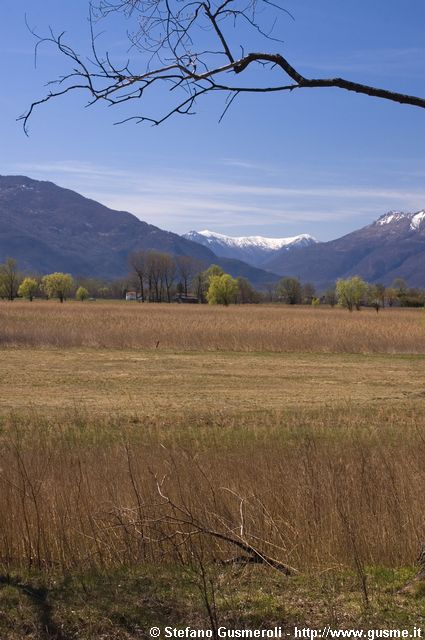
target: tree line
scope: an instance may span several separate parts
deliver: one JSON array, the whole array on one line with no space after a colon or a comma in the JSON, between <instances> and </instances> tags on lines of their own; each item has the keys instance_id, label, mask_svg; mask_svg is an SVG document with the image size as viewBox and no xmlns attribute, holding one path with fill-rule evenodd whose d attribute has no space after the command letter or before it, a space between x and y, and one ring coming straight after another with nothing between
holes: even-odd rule
<instances>
[{"instance_id":1,"label":"tree line","mask_svg":"<svg viewBox=\"0 0 425 640\"><path fill-rule=\"evenodd\" d=\"M43 275L21 273L15 260L9 257L0 267L0 298L12 301L17 297L28 299L43 298L57 299L62 302L71 297L81 301L98 298L113 299L125 299L128 292L133 291L137 300L151 303L181 301L189 298L198 303L221 304L283 303L290 305L339 305L351 311L358 310L364 305L377 309L394 306L413 307L423 307L425 303L425 290L411 287L401 278L395 279L390 287L378 283L370 284L358 276L337 280L335 285L320 294L312 283L303 283L296 277L282 277L279 281L265 284L262 291L256 290L247 279L242 277L234 278L217 265L211 265L206 269L201 262L189 256L174 256L165 252L148 250L135 252L129 256L129 276L111 281L86 277L75 278L68 274L59 272Z\"/></svg>"},{"instance_id":2,"label":"tree line","mask_svg":"<svg viewBox=\"0 0 425 640\"><path fill-rule=\"evenodd\" d=\"M406 307L425 307L425 289L410 287L403 278L396 278L390 287L380 283L369 283L357 275L344 279L338 279L333 286L329 287L323 293L318 293L314 285L310 283L303 284L295 277L284 277L274 285L268 285L266 296L268 302L281 302L292 305L308 304L315 306L322 304L333 307L338 305L350 311L358 310L362 307L374 307L378 312L380 308L397 306Z\"/></svg>"},{"instance_id":3,"label":"tree line","mask_svg":"<svg viewBox=\"0 0 425 640\"><path fill-rule=\"evenodd\" d=\"M67 298L74 297L78 300L84 300L90 297L89 289L81 283L88 279L75 280L70 274L59 272L48 274L42 276L38 274L25 274L18 270L17 260L11 258L7 258L4 264L0 264L0 298L12 301L18 297L27 299L31 301L35 298L57 298L60 302L64 302ZM101 292L101 287L98 287L98 291ZM110 290L105 287L105 292Z\"/></svg>"},{"instance_id":4,"label":"tree line","mask_svg":"<svg viewBox=\"0 0 425 640\"><path fill-rule=\"evenodd\" d=\"M4 263L0 265L0 298L12 301L18 297L31 301L36 298L58 299L61 303L70 298L75 298L80 301L99 298L110 299L125 299L128 292L134 291L139 302L170 302L191 296L201 303L221 304L261 302L261 294L255 290L247 279L241 277L235 278L226 273L217 265L212 265L206 270L202 263L188 256L173 256L166 252L152 251L140 251L130 255L129 260L130 271L127 277L109 281L96 278L83 277L75 278L67 273L57 272L45 275L33 274L25 274L18 269L17 260L8 257Z\"/></svg>"},{"instance_id":5,"label":"tree line","mask_svg":"<svg viewBox=\"0 0 425 640\"><path fill-rule=\"evenodd\" d=\"M129 264L131 269L127 285L137 290L139 301L160 302L170 302L178 297L186 297L190 295L196 298L200 303L221 304L227 305L231 303L251 303L260 302L261 297L246 278L239 277L235 278L226 273L217 265L212 265L206 269L201 262L189 256L173 256L167 253L151 250L136 252L130 255Z\"/></svg>"}]
</instances>

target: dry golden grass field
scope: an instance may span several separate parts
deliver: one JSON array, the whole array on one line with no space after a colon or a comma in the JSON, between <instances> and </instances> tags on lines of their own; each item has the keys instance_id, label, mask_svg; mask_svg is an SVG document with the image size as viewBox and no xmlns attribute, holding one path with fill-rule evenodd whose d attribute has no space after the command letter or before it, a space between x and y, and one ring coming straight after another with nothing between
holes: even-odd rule
<instances>
[{"instance_id":1,"label":"dry golden grass field","mask_svg":"<svg viewBox=\"0 0 425 640\"><path fill-rule=\"evenodd\" d=\"M151 624L208 627L220 624L258 628L280 623L289 634L295 626L358 628L425 626L425 584L415 578L415 558L425 538L425 315L423 310L365 310L351 314L340 309L268 307L217 307L104 303L0 303L0 639L144 638Z\"/></svg>"},{"instance_id":2,"label":"dry golden grass field","mask_svg":"<svg viewBox=\"0 0 425 640\"><path fill-rule=\"evenodd\" d=\"M413 353L425 354L425 313L423 309L387 309L378 313L371 309L350 313L342 309L254 305L229 306L146 304L116 302L68 303L15 301L11 303L0 302L0 345L18 347L90 347L106 349L225 351L252 352Z\"/></svg>"}]
</instances>

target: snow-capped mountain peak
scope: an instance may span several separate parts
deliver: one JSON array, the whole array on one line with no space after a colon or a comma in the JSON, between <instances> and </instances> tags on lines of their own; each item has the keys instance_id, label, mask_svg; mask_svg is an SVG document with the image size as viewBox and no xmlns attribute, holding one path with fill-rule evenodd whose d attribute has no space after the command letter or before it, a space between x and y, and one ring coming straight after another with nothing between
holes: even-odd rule
<instances>
[{"instance_id":1,"label":"snow-capped mountain peak","mask_svg":"<svg viewBox=\"0 0 425 640\"><path fill-rule=\"evenodd\" d=\"M385 214L376 220L375 224L381 226L395 224L405 221L405 222L409 222L409 227L412 231L420 229L425 219L425 209L415 213L408 213L397 211L391 211Z\"/></svg>"},{"instance_id":2,"label":"snow-capped mountain peak","mask_svg":"<svg viewBox=\"0 0 425 640\"><path fill-rule=\"evenodd\" d=\"M396 211L391 211L381 216L376 220L376 224L382 226L384 225L393 223L403 219L406 217L406 214L402 212Z\"/></svg>"},{"instance_id":3,"label":"snow-capped mountain peak","mask_svg":"<svg viewBox=\"0 0 425 640\"><path fill-rule=\"evenodd\" d=\"M201 231L191 231L184 235L185 238L199 243L210 248L217 256L242 260L259 267L276 252L281 250L286 251L290 251L316 243L318 241L309 234L302 234L295 236L279 238L273 238L261 236L245 236L237 237L229 236L206 229Z\"/></svg>"},{"instance_id":4,"label":"snow-capped mountain peak","mask_svg":"<svg viewBox=\"0 0 425 640\"><path fill-rule=\"evenodd\" d=\"M188 232L191 234L198 233L206 238L217 240L229 246L242 247L260 247L265 249L276 250L280 249L283 247L298 244L308 245L317 241L311 236L307 234L301 234L296 236L280 238L274 238L259 236L247 236L235 237L229 236L208 230L203 230L198 232Z\"/></svg>"}]
</instances>

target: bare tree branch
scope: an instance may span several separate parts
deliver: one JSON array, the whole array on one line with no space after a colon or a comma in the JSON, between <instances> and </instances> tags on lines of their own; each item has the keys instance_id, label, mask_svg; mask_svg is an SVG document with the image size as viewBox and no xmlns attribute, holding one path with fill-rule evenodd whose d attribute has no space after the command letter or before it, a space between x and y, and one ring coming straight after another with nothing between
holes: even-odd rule
<instances>
[{"instance_id":1,"label":"bare tree branch","mask_svg":"<svg viewBox=\"0 0 425 640\"><path fill-rule=\"evenodd\" d=\"M171 506L177 515L173 517L167 515L167 521L172 521L178 525L188 525L192 528L189 535L202 534L225 542L236 547L244 552L246 556L238 557L239 564L244 558L247 563L253 563L264 564L288 576L294 575L296 570L268 556L264 553L260 551L246 540L242 527L239 537L213 529L205 522L199 521L197 517L187 507L183 507L175 503L169 496L165 494L163 488L164 478L161 482L157 482L157 488L159 496L164 499L165 503Z\"/></svg>"},{"instance_id":2,"label":"bare tree branch","mask_svg":"<svg viewBox=\"0 0 425 640\"><path fill-rule=\"evenodd\" d=\"M64 34L42 37L32 32L37 41L36 48L44 44L52 45L72 64L69 72L49 84L64 87L57 91L51 90L42 98L33 102L20 118L26 133L29 119L37 106L76 90L84 91L89 97L87 106L100 102L115 106L134 100L142 101L147 91L166 91L165 98L172 101L165 113L154 116L146 115L125 116L119 123L132 120L160 125L174 115L192 115L200 98L208 93L223 92L229 96L220 120L231 106L236 96L246 93L292 92L297 89L335 88L425 109L425 98L405 94L338 77L324 78L306 78L280 53L261 51L246 53L241 45L242 56L236 59L232 51L240 34L246 35L246 26L264 41L282 41L273 34L280 29L278 17L288 13L270 0L207 0L203 1L165 0L99 0L100 4L91 7L90 22L92 59L84 57L63 41ZM113 63L110 53L100 54L94 29L94 24L120 11L136 24L135 32L129 33L130 48L143 58L119 64ZM258 72L261 67L274 73L277 82L264 85ZM244 87L238 79L242 74L250 79ZM172 97L182 91L185 97L178 99Z\"/></svg>"}]
</instances>

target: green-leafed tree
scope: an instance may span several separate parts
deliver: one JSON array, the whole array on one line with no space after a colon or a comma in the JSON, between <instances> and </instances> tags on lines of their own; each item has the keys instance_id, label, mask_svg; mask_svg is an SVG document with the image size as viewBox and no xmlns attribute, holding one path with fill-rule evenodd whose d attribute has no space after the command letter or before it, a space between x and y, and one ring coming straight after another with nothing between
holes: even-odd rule
<instances>
[{"instance_id":1,"label":"green-leafed tree","mask_svg":"<svg viewBox=\"0 0 425 640\"><path fill-rule=\"evenodd\" d=\"M74 287L74 281L71 275L59 272L56 272L51 274L47 275L42 278L42 286L44 290L49 298L58 298L61 303L71 294Z\"/></svg>"},{"instance_id":2,"label":"green-leafed tree","mask_svg":"<svg viewBox=\"0 0 425 640\"><path fill-rule=\"evenodd\" d=\"M368 286L366 282L361 278L357 276L345 279L339 279L336 284L336 294L338 302L342 307L346 308L351 312L355 308L359 311L362 300L366 295Z\"/></svg>"},{"instance_id":3,"label":"green-leafed tree","mask_svg":"<svg viewBox=\"0 0 425 640\"><path fill-rule=\"evenodd\" d=\"M219 276L224 274L223 269L217 265L211 264L209 268L205 270L198 273L193 279L192 283L192 287L193 291L198 298L201 303L207 302L207 294L211 276Z\"/></svg>"},{"instance_id":4,"label":"green-leafed tree","mask_svg":"<svg viewBox=\"0 0 425 640\"><path fill-rule=\"evenodd\" d=\"M76 295L76 299L79 301L83 301L89 298L89 292L85 287L81 286L77 288Z\"/></svg>"},{"instance_id":5,"label":"green-leafed tree","mask_svg":"<svg viewBox=\"0 0 425 640\"><path fill-rule=\"evenodd\" d=\"M238 292L238 282L228 274L224 274L220 275L214 275L210 277L207 295L208 304L219 304L227 306L231 303L235 303Z\"/></svg>"},{"instance_id":6,"label":"green-leafed tree","mask_svg":"<svg viewBox=\"0 0 425 640\"><path fill-rule=\"evenodd\" d=\"M98 293L101 298L107 298L110 293L110 288L106 286L102 286L98 289Z\"/></svg>"},{"instance_id":7,"label":"green-leafed tree","mask_svg":"<svg viewBox=\"0 0 425 640\"><path fill-rule=\"evenodd\" d=\"M219 266L215 264L211 264L203 273L207 281L209 281L212 276L220 276L224 274L225 273L223 269Z\"/></svg>"},{"instance_id":8,"label":"green-leafed tree","mask_svg":"<svg viewBox=\"0 0 425 640\"><path fill-rule=\"evenodd\" d=\"M23 298L27 298L31 302L39 290L39 284L35 278L25 277L18 289L18 296Z\"/></svg>"}]
</instances>

